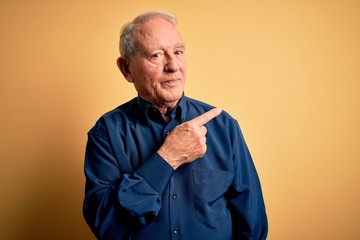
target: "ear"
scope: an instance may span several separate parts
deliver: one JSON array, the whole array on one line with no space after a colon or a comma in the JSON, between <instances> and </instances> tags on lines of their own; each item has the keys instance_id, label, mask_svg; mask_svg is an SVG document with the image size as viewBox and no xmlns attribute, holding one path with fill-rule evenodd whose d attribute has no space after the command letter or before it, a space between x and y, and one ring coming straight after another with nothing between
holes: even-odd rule
<instances>
[{"instance_id":1,"label":"ear","mask_svg":"<svg viewBox=\"0 0 360 240\"><path fill-rule=\"evenodd\" d=\"M130 61L122 57L119 57L117 60L117 65L119 69L123 75L125 79L129 82L133 82L133 80L130 69Z\"/></svg>"}]
</instances>

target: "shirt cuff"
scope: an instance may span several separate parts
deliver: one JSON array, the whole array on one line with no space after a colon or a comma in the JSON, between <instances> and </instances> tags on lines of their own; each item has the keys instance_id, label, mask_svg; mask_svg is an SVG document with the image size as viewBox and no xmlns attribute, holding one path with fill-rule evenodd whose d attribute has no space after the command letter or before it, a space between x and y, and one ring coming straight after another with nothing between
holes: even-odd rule
<instances>
[{"instance_id":1,"label":"shirt cuff","mask_svg":"<svg viewBox=\"0 0 360 240\"><path fill-rule=\"evenodd\" d=\"M146 182L156 191L161 194L162 194L165 189L167 186L172 175L174 171L174 170L158 153L154 153L137 171L138 174L145 179Z\"/></svg>"}]
</instances>

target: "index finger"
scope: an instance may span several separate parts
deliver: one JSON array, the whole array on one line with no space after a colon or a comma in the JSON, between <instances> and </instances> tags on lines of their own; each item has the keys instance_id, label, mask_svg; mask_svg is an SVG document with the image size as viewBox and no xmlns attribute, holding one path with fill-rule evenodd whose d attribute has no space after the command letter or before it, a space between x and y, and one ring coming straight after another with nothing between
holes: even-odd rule
<instances>
[{"instance_id":1,"label":"index finger","mask_svg":"<svg viewBox=\"0 0 360 240\"><path fill-rule=\"evenodd\" d=\"M191 120L191 122L192 122L199 126L203 126L204 125L211 120L219 115L222 111L222 109L218 108L214 108L197 117Z\"/></svg>"}]
</instances>

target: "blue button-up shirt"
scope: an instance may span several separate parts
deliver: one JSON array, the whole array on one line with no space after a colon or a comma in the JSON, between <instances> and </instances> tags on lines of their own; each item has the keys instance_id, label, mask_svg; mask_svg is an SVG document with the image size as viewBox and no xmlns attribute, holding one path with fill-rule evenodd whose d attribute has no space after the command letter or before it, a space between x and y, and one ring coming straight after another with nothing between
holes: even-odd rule
<instances>
[{"instance_id":1,"label":"blue button-up shirt","mask_svg":"<svg viewBox=\"0 0 360 240\"><path fill-rule=\"evenodd\" d=\"M86 188L83 209L85 219L98 239L119 240L127 239L138 240L167 240L171 239L194 240L265 239L267 234L267 219L259 179L249 152L244 140L237 121L224 111L205 125L207 129L207 151L205 155L191 163L185 164L174 170L157 152L167 136L177 125L194 118L214 108L206 104L183 96L172 113L170 122L166 122L156 108L138 97L122 105L101 117L94 127L89 131L85 159Z\"/></svg>"}]
</instances>

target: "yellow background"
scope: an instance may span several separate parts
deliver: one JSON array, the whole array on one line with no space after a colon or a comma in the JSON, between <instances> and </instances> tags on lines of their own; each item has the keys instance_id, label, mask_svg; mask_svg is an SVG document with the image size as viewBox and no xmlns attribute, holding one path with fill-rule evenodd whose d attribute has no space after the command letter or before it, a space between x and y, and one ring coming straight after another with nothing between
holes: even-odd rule
<instances>
[{"instance_id":1,"label":"yellow background","mask_svg":"<svg viewBox=\"0 0 360 240\"><path fill-rule=\"evenodd\" d=\"M91 128L100 115L135 96L133 86L125 81L116 67L117 49L120 27L136 15L147 10L159 9L171 12L178 17L180 29L187 46L188 72L186 94L220 107L229 112L239 121L261 178L269 221L269 240L336 239L360 239L360 162L360 95L360 2L355 0L300 1L254 0L192 1L180 0L96 1L74 0L65 1L33 0L0 0L0 105L1 109L0 160L0 238L8 240L43 239L94 239L82 217L82 205L84 184L83 159L87 131Z\"/></svg>"}]
</instances>

